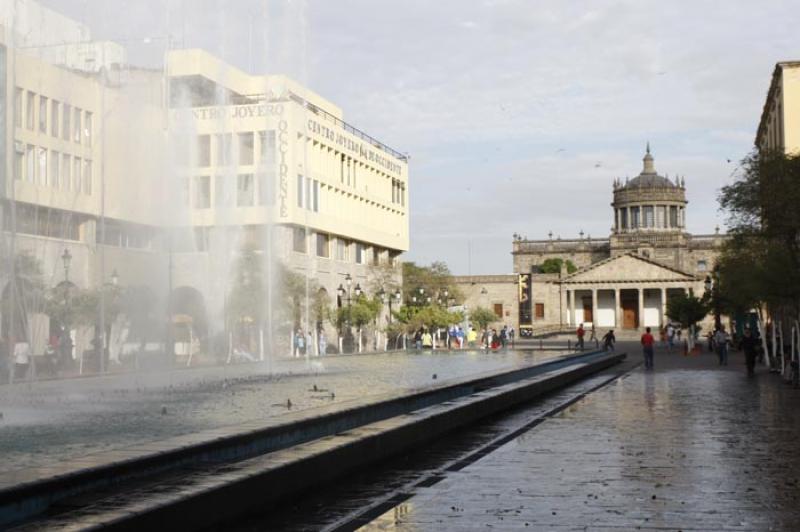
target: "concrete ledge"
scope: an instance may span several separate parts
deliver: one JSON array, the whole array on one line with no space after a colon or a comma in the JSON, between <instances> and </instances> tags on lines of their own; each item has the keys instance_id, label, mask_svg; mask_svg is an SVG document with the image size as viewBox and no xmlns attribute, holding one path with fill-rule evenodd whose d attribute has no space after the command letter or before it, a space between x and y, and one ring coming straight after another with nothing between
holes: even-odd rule
<instances>
[{"instance_id":1,"label":"concrete ledge","mask_svg":"<svg viewBox=\"0 0 800 532\"><path fill-rule=\"evenodd\" d=\"M65 464L61 467L32 469L9 475L0 475L0 526L30 518L42 513L59 500L93 489L114 489L115 485L134 479L140 479L176 468L201 464L213 467L214 463L242 460L283 449L307 442L319 442L333 434L338 434L459 398L567 367L574 371L592 361L605 363L610 358L600 352L551 360L534 366L466 379L442 386L433 386L407 393L370 398L344 407L336 405L281 417L277 422L256 422L176 437L163 441L143 444L91 456Z\"/></svg>"},{"instance_id":2,"label":"concrete ledge","mask_svg":"<svg viewBox=\"0 0 800 532\"><path fill-rule=\"evenodd\" d=\"M190 529L206 528L224 523L249 511L265 509L279 501L320 484L331 481L354 470L423 444L450 431L539 396L620 362L626 355L605 355L567 367L555 368L548 373L501 385L404 414L367 424L347 431L239 462L223 470L202 472L180 489L159 493L92 517L85 521L70 523L77 527L108 527L121 530L142 530L148 527Z\"/></svg>"}]
</instances>

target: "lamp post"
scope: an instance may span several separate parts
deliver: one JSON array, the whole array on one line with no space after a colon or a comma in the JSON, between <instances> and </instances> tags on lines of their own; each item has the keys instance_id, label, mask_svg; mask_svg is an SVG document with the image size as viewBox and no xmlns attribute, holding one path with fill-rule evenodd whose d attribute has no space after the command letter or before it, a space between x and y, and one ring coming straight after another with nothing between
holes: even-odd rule
<instances>
[{"instance_id":1,"label":"lamp post","mask_svg":"<svg viewBox=\"0 0 800 532\"><path fill-rule=\"evenodd\" d=\"M63 254L61 255L61 259L63 263L64 273L64 281L69 283L69 271L71 263L72 257L71 253L70 253L69 249L65 248Z\"/></svg>"},{"instance_id":2,"label":"lamp post","mask_svg":"<svg viewBox=\"0 0 800 532\"><path fill-rule=\"evenodd\" d=\"M712 305L714 314L714 322L715 330L719 330L721 327L721 320L718 293L718 280L710 274L706 276L704 284L705 291Z\"/></svg>"},{"instance_id":3,"label":"lamp post","mask_svg":"<svg viewBox=\"0 0 800 532\"><path fill-rule=\"evenodd\" d=\"M345 277L345 282L346 288L340 283L337 292L341 299L347 301L347 312L346 319L347 333L350 333L351 319L351 307L352 299L351 292L352 278L348 272ZM359 283L357 283L354 290L356 298L360 297L362 291Z\"/></svg>"}]
</instances>

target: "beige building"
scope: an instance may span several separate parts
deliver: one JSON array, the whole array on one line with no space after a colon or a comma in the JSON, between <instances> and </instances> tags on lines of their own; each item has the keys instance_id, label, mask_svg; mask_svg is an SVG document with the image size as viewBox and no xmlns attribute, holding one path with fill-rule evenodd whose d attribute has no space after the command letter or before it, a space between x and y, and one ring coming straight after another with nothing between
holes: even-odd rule
<instances>
[{"instance_id":1,"label":"beige building","mask_svg":"<svg viewBox=\"0 0 800 532\"><path fill-rule=\"evenodd\" d=\"M574 327L582 323L586 327L628 329L640 329L647 326L658 327L666 323L666 303L671 294L681 292L703 295L706 278L713 269L725 236L716 232L710 235L691 235L686 230L686 183L684 178L659 175L648 144L641 173L632 179L616 179L612 186L612 231L608 238L592 238L582 233L575 239L526 240L516 236L512 250L515 276L458 277L459 284L481 288L467 289L467 306L485 306L492 309L505 320L517 317L513 323L523 336L539 331L562 327ZM559 273L542 273L541 268L547 259L562 259L563 265ZM566 261L571 262L577 270L569 273Z\"/></svg>"},{"instance_id":2,"label":"beige building","mask_svg":"<svg viewBox=\"0 0 800 532\"><path fill-rule=\"evenodd\" d=\"M755 144L758 149L762 151L778 150L787 153L800 154L800 61L785 61L776 64L774 70L756 135Z\"/></svg>"},{"instance_id":3,"label":"beige building","mask_svg":"<svg viewBox=\"0 0 800 532\"><path fill-rule=\"evenodd\" d=\"M347 277L367 291L371 264L394 263L408 247L408 158L346 122L341 108L283 75L250 75L201 50L169 50L164 68L144 69L127 64L125 49L116 43L93 42L88 28L30 0L0 0L0 154L0 212L2 221L0 291L8 298L10 257L26 251L40 264L44 283L50 287L66 280L84 289L111 282L112 277L124 286L145 286L159 296L158 308L166 308L169 293L173 312L191 315L200 334L209 337L223 327L233 265L245 246L311 279L337 303L337 289ZM10 335L7 311L0 322L0 337ZM66 252L72 258L67 269L62 258ZM314 328L306 315L302 325Z\"/></svg>"}]
</instances>

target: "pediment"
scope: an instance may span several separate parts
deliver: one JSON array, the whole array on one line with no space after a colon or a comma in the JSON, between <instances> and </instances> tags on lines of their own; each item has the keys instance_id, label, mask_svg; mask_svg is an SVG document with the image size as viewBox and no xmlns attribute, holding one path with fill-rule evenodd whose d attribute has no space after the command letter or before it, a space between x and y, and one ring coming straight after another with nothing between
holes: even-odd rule
<instances>
[{"instance_id":1,"label":"pediment","mask_svg":"<svg viewBox=\"0 0 800 532\"><path fill-rule=\"evenodd\" d=\"M588 266L565 278L564 282L568 283L595 282L652 281L687 281L696 280L693 275L675 268L632 254L627 254L604 260Z\"/></svg>"}]
</instances>

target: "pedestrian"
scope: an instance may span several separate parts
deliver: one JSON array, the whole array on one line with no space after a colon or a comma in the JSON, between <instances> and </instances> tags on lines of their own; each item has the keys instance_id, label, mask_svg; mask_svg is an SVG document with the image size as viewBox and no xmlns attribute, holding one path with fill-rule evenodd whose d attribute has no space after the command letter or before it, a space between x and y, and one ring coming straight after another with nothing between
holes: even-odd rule
<instances>
[{"instance_id":1,"label":"pedestrian","mask_svg":"<svg viewBox=\"0 0 800 532\"><path fill-rule=\"evenodd\" d=\"M675 327L669 322L666 328L666 333L668 350L671 352L674 346L675 334Z\"/></svg>"},{"instance_id":2,"label":"pedestrian","mask_svg":"<svg viewBox=\"0 0 800 532\"><path fill-rule=\"evenodd\" d=\"M509 339L511 344L512 350L515 346L515 330L512 325L509 329Z\"/></svg>"},{"instance_id":3,"label":"pedestrian","mask_svg":"<svg viewBox=\"0 0 800 532\"><path fill-rule=\"evenodd\" d=\"M319 356L327 354L327 339L324 331L320 329L318 336Z\"/></svg>"},{"instance_id":4,"label":"pedestrian","mask_svg":"<svg viewBox=\"0 0 800 532\"><path fill-rule=\"evenodd\" d=\"M740 347L745 354L745 358L748 376L752 376L756 373L754 371L759 344L758 340L752 332L749 327L744 329L744 335L740 341Z\"/></svg>"},{"instance_id":5,"label":"pedestrian","mask_svg":"<svg viewBox=\"0 0 800 532\"><path fill-rule=\"evenodd\" d=\"M506 325L504 325L500 332L500 344L503 349L505 349L507 345L508 339L508 329Z\"/></svg>"},{"instance_id":6,"label":"pedestrian","mask_svg":"<svg viewBox=\"0 0 800 532\"><path fill-rule=\"evenodd\" d=\"M590 339L588 340L596 342L597 340L594 321L593 323L592 321L590 332Z\"/></svg>"},{"instance_id":7,"label":"pedestrian","mask_svg":"<svg viewBox=\"0 0 800 532\"><path fill-rule=\"evenodd\" d=\"M496 329L492 329L491 331L490 338L491 345L490 346L492 350L497 350L500 346L500 341L501 343L500 337Z\"/></svg>"},{"instance_id":8,"label":"pedestrian","mask_svg":"<svg viewBox=\"0 0 800 532\"><path fill-rule=\"evenodd\" d=\"M614 329L610 329L602 338L603 342L603 347L605 351L614 351L615 347L615 341Z\"/></svg>"},{"instance_id":9,"label":"pedestrian","mask_svg":"<svg viewBox=\"0 0 800 532\"><path fill-rule=\"evenodd\" d=\"M585 332L582 322L576 331L577 341L576 345L576 349L582 351L584 350L584 340Z\"/></svg>"},{"instance_id":10,"label":"pedestrian","mask_svg":"<svg viewBox=\"0 0 800 532\"><path fill-rule=\"evenodd\" d=\"M414 340L415 348L418 350L422 349L422 341L423 331L421 328L415 332L414 336Z\"/></svg>"},{"instance_id":11,"label":"pedestrian","mask_svg":"<svg viewBox=\"0 0 800 532\"><path fill-rule=\"evenodd\" d=\"M488 327L484 329L484 330L481 337L481 343L484 348L488 351L491 345L491 333Z\"/></svg>"},{"instance_id":12,"label":"pedestrian","mask_svg":"<svg viewBox=\"0 0 800 532\"><path fill-rule=\"evenodd\" d=\"M714 341L718 356L719 361L719 365L728 365L728 345L729 339L724 326L722 324L716 332L714 337Z\"/></svg>"},{"instance_id":13,"label":"pedestrian","mask_svg":"<svg viewBox=\"0 0 800 532\"><path fill-rule=\"evenodd\" d=\"M457 327L456 336L458 347L459 349L463 349L465 341L465 333L461 326Z\"/></svg>"},{"instance_id":14,"label":"pedestrian","mask_svg":"<svg viewBox=\"0 0 800 532\"><path fill-rule=\"evenodd\" d=\"M30 364L31 350L30 345L26 340L14 341L13 359L14 357L14 369L13 371L14 377L24 377L27 375Z\"/></svg>"},{"instance_id":15,"label":"pedestrian","mask_svg":"<svg viewBox=\"0 0 800 532\"><path fill-rule=\"evenodd\" d=\"M478 337L477 331L470 324L467 334L467 343L470 348L475 348Z\"/></svg>"},{"instance_id":16,"label":"pedestrian","mask_svg":"<svg viewBox=\"0 0 800 532\"><path fill-rule=\"evenodd\" d=\"M305 355L306 349L306 340L304 335L301 329L298 329L296 333L295 340L295 350L296 356L300 356Z\"/></svg>"},{"instance_id":17,"label":"pedestrian","mask_svg":"<svg viewBox=\"0 0 800 532\"><path fill-rule=\"evenodd\" d=\"M643 352L645 364L645 369L653 369L654 367L653 361L654 355L654 344L655 340L651 333L651 327L646 327L645 333L641 337L641 343L643 347Z\"/></svg>"},{"instance_id":18,"label":"pedestrian","mask_svg":"<svg viewBox=\"0 0 800 532\"><path fill-rule=\"evenodd\" d=\"M431 334L429 330L425 329L421 337L421 345L423 349L432 349L433 345L433 339Z\"/></svg>"}]
</instances>

